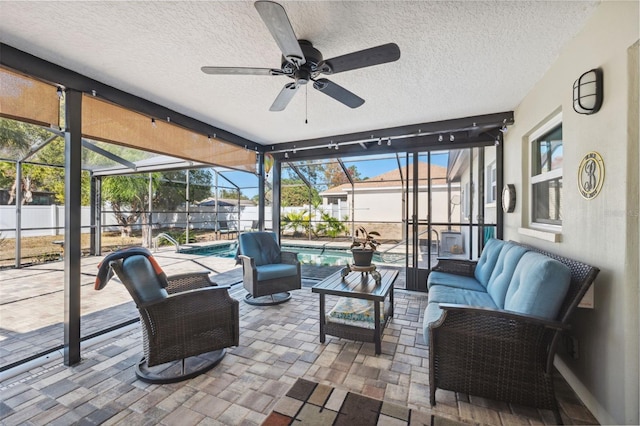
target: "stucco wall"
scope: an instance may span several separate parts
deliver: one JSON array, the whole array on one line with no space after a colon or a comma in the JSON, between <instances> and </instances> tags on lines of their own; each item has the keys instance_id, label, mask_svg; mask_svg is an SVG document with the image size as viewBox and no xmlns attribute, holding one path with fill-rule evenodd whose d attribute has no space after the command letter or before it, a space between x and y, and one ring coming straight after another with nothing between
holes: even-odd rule
<instances>
[{"instance_id":1,"label":"stucco wall","mask_svg":"<svg viewBox=\"0 0 640 426\"><path fill-rule=\"evenodd\" d=\"M380 189L365 191L356 191L355 197L354 220L358 222L401 222L404 216L403 205L403 193L401 187L396 188ZM433 222L447 222L448 195L446 186L442 185L434 185L432 188L432 208ZM427 191L425 188L421 188L419 196L420 197L418 217L424 221L427 217L427 201L426 203ZM454 196L458 194L458 186L453 184L451 192ZM351 200L351 192L349 192L347 202L350 206ZM411 198L409 200L409 209L412 208ZM454 221L459 220L454 217Z\"/></svg>"},{"instance_id":2,"label":"stucco wall","mask_svg":"<svg viewBox=\"0 0 640 426\"><path fill-rule=\"evenodd\" d=\"M579 359L560 354L555 364L598 420L604 424L639 424L639 363L638 264L640 257L638 249L638 180L638 65L637 42L640 34L638 2L604 1L594 13L585 27L561 52L559 58L515 110L515 125L510 128L505 140L504 182L516 184L518 199L515 213L505 215L505 238L521 241L590 263L602 269L594 288L595 309L579 309L572 319L573 328L571 332L579 341ZM563 130L564 152L562 197L564 208L561 242L553 243L523 234L518 230L528 224L527 178L528 164L528 147L527 136L551 115L561 110L563 114ZM597 114L589 116L576 114L572 108L572 83L584 72L597 67L602 68L604 77L604 104ZM606 174L603 188L599 196L591 200L583 199L577 189L577 170L582 157L589 151L598 151L604 159Z\"/></svg>"}]
</instances>

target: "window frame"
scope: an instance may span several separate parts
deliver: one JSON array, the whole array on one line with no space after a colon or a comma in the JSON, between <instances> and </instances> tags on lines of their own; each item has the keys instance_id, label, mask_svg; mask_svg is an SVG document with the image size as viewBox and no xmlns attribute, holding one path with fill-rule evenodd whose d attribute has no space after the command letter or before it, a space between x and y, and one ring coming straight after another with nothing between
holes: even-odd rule
<instances>
[{"instance_id":1,"label":"window frame","mask_svg":"<svg viewBox=\"0 0 640 426\"><path fill-rule=\"evenodd\" d=\"M535 185L544 182L552 181L558 179L563 180L563 176L564 161L562 167L536 174L534 166L535 155L540 155L535 145L541 137L563 125L562 113L560 112L549 119L529 135L528 140L529 154L530 152L528 181L529 197L528 222L530 228L554 232L561 232L562 228L562 220L551 222L545 222L535 221L534 216L534 212L535 206L534 201ZM560 190L560 201L563 197L563 187ZM564 136L562 142L564 152Z\"/></svg>"},{"instance_id":2,"label":"window frame","mask_svg":"<svg viewBox=\"0 0 640 426\"><path fill-rule=\"evenodd\" d=\"M485 167L485 205L492 206L496 205L497 199L501 194L498 194L497 181L497 168L496 161L493 161Z\"/></svg>"}]
</instances>

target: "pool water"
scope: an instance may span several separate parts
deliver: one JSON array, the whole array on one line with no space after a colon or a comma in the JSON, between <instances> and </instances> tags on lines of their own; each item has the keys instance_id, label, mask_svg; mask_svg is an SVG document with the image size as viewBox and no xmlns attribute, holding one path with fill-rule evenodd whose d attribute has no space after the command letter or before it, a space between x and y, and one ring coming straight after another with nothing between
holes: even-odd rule
<instances>
[{"instance_id":1,"label":"pool water","mask_svg":"<svg viewBox=\"0 0 640 426\"><path fill-rule=\"evenodd\" d=\"M212 256L226 258L231 258L235 257L237 249L237 243L229 243L231 244L226 244L206 246L191 248L181 248L180 253L197 255L206 256Z\"/></svg>"},{"instance_id":2,"label":"pool water","mask_svg":"<svg viewBox=\"0 0 640 426\"><path fill-rule=\"evenodd\" d=\"M352 256L350 250L330 249L326 249L310 247L292 246L283 245L282 250L298 253L298 259L302 264L332 266L337 266L346 265L352 261ZM230 244L207 246L196 248L183 249L179 252L184 253L206 256L213 256L227 258L231 258L235 257L237 250L238 243L230 243ZM378 253L374 253L374 261L381 262L382 260Z\"/></svg>"}]
</instances>

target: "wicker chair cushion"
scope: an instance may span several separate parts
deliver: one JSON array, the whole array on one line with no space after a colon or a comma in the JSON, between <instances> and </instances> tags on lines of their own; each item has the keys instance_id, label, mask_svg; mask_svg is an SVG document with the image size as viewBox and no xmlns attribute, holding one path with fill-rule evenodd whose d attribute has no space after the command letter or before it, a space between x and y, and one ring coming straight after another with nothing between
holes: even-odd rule
<instances>
[{"instance_id":1,"label":"wicker chair cushion","mask_svg":"<svg viewBox=\"0 0 640 426\"><path fill-rule=\"evenodd\" d=\"M374 320L375 315L374 310L374 301L344 297L341 297L328 315L327 320L333 322L367 328L375 329ZM380 322L384 324L384 304L380 302Z\"/></svg>"},{"instance_id":2,"label":"wicker chair cushion","mask_svg":"<svg viewBox=\"0 0 640 426\"><path fill-rule=\"evenodd\" d=\"M297 265L287 264L279 264L271 264L259 266L256 267L258 281L263 281L280 278L295 276L298 274L298 270Z\"/></svg>"},{"instance_id":3,"label":"wicker chair cushion","mask_svg":"<svg viewBox=\"0 0 640 426\"><path fill-rule=\"evenodd\" d=\"M515 269L523 255L528 251L526 248L510 243L506 243L498 258L494 269L487 285L487 291L497 306L502 309L504 308L506 294Z\"/></svg>"},{"instance_id":4,"label":"wicker chair cushion","mask_svg":"<svg viewBox=\"0 0 640 426\"><path fill-rule=\"evenodd\" d=\"M486 289L489 280L503 248L505 248L506 242L493 238L488 240L477 263L474 273L475 277L481 285L482 284Z\"/></svg>"},{"instance_id":5,"label":"wicker chair cushion","mask_svg":"<svg viewBox=\"0 0 640 426\"><path fill-rule=\"evenodd\" d=\"M239 235L239 248L240 254L253 258L256 266L268 265L269 264L277 264L281 262L280 249L277 243L275 235L273 232L246 232Z\"/></svg>"},{"instance_id":6,"label":"wicker chair cushion","mask_svg":"<svg viewBox=\"0 0 640 426\"><path fill-rule=\"evenodd\" d=\"M123 270L127 274L126 280L131 287L130 291L134 291L140 303L146 303L158 301L167 298L168 294L163 285L163 283L154 269L150 261L144 255L134 255L123 260Z\"/></svg>"},{"instance_id":7,"label":"wicker chair cushion","mask_svg":"<svg viewBox=\"0 0 640 426\"><path fill-rule=\"evenodd\" d=\"M442 303L459 304L478 307L483 307L496 309L497 306L490 295L485 291L476 291L464 289L447 287L448 286L433 286L429 291L429 303Z\"/></svg>"},{"instance_id":8,"label":"wicker chair cushion","mask_svg":"<svg viewBox=\"0 0 640 426\"><path fill-rule=\"evenodd\" d=\"M504 309L521 313L543 317L549 319L555 319L569 287L571 276L570 268L560 262L538 253L530 251L524 254L516 267L506 295Z\"/></svg>"}]
</instances>

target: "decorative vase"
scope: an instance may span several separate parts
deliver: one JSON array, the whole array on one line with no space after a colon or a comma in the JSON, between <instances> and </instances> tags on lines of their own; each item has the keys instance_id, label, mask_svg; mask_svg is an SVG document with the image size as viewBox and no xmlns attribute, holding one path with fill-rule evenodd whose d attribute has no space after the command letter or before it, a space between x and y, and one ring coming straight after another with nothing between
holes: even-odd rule
<instances>
[{"instance_id":1,"label":"decorative vase","mask_svg":"<svg viewBox=\"0 0 640 426\"><path fill-rule=\"evenodd\" d=\"M371 263L374 251L369 249L351 249L355 266L362 266L366 267L371 265Z\"/></svg>"}]
</instances>

